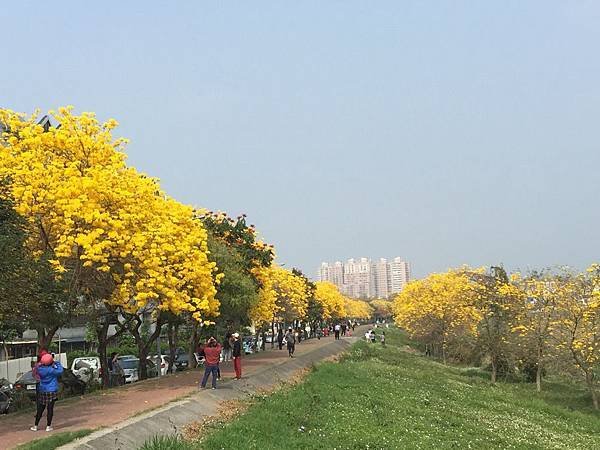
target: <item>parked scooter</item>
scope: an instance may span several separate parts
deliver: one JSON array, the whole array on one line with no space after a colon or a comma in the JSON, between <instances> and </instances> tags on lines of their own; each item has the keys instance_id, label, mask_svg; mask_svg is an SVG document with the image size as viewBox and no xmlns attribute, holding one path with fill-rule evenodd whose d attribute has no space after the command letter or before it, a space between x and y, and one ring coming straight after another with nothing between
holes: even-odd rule
<instances>
[{"instance_id":1,"label":"parked scooter","mask_svg":"<svg viewBox=\"0 0 600 450\"><path fill-rule=\"evenodd\" d=\"M0 414L7 414L10 410L14 393L15 392L12 383L5 379L3 377L0 381Z\"/></svg>"}]
</instances>

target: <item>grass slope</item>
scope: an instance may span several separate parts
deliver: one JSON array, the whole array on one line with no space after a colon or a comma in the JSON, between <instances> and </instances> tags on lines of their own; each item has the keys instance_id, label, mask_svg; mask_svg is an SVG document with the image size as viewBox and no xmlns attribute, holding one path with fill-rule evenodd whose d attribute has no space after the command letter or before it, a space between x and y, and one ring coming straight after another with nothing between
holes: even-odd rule
<instances>
[{"instance_id":1,"label":"grass slope","mask_svg":"<svg viewBox=\"0 0 600 450\"><path fill-rule=\"evenodd\" d=\"M72 432L63 432L54 434L48 437L35 440L17 447L17 450L52 450L85 436L91 433L92 430L85 429Z\"/></svg>"},{"instance_id":2,"label":"grass slope","mask_svg":"<svg viewBox=\"0 0 600 450\"><path fill-rule=\"evenodd\" d=\"M492 386L487 375L479 370L447 367L406 351L403 335L395 330L388 330L388 347L384 349L378 344L357 343L340 363L325 363L317 366L304 383L269 396L251 407L246 413L195 443L156 440L144 448L265 449L287 448L320 449L397 448L401 449L480 448L600 449L600 416L590 411L588 394L579 386L547 382L543 394L536 394L534 384L502 383Z\"/></svg>"}]
</instances>

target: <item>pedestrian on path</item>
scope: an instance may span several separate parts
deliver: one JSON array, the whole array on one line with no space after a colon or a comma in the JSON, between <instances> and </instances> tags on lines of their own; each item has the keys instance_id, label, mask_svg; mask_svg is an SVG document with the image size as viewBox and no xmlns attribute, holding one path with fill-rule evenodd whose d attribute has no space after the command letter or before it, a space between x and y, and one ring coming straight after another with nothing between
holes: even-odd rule
<instances>
[{"instance_id":1,"label":"pedestrian on path","mask_svg":"<svg viewBox=\"0 0 600 450\"><path fill-rule=\"evenodd\" d=\"M223 341L223 361L227 361L231 360L232 356L232 334L229 332L227 332Z\"/></svg>"},{"instance_id":2,"label":"pedestrian on path","mask_svg":"<svg viewBox=\"0 0 600 450\"><path fill-rule=\"evenodd\" d=\"M287 345L288 353L289 357L293 357L293 356L295 349L296 338L292 328L290 327L287 332L285 336L286 342L287 340Z\"/></svg>"},{"instance_id":3,"label":"pedestrian on path","mask_svg":"<svg viewBox=\"0 0 600 450\"><path fill-rule=\"evenodd\" d=\"M233 333L232 338L234 339L233 344L233 356L235 375L235 379L239 380L242 376L241 359L242 348L241 341L239 333L235 332L237 333Z\"/></svg>"},{"instance_id":4,"label":"pedestrian on path","mask_svg":"<svg viewBox=\"0 0 600 450\"><path fill-rule=\"evenodd\" d=\"M338 324L337 324L334 326L335 340L339 340L340 338L340 334L341 326Z\"/></svg>"},{"instance_id":5,"label":"pedestrian on path","mask_svg":"<svg viewBox=\"0 0 600 450\"><path fill-rule=\"evenodd\" d=\"M283 329L281 328L279 328L277 337L278 347L279 350L282 350L283 344L284 335L283 334Z\"/></svg>"},{"instance_id":6,"label":"pedestrian on path","mask_svg":"<svg viewBox=\"0 0 600 450\"><path fill-rule=\"evenodd\" d=\"M36 363L32 365L32 374L36 381L36 403L37 401L37 397L39 393L40 376L38 372L39 367L42 365L41 360L42 357L46 354L48 354L48 350L45 347L41 348L37 356Z\"/></svg>"},{"instance_id":7,"label":"pedestrian on path","mask_svg":"<svg viewBox=\"0 0 600 450\"><path fill-rule=\"evenodd\" d=\"M109 386L111 387L125 385L124 376L124 371L120 364L119 360L119 356L117 352L112 352L110 357L108 366L109 368Z\"/></svg>"},{"instance_id":8,"label":"pedestrian on path","mask_svg":"<svg viewBox=\"0 0 600 450\"><path fill-rule=\"evenodd\" d=\"M207 342L207 344L204 350L205 356L205 372L203 378L201 382L201 387L205 388L209 376L212 374L212 389L216 389L216 383L218 376L218 366L222 347L213 336Z\"/></svg>"},{"instance_id":9,"label":"pedestrian on path","mask_svg":"<svg viewBox=\"0 0 600 450\"><path fill-rule=\"evenodd\" d=\"M47 407L47 421L46 432L53 431L52 424L54 405L58 397L58 378L63 372L63 368L60 362L54 360L51 354L47 353L41 356L40 364L36 370L40 378L39 391L37 398L37 409L35 419L35 425L30 428L33 431L38 431L38 426L44 411Z\"/></svg>"}]
</instances>

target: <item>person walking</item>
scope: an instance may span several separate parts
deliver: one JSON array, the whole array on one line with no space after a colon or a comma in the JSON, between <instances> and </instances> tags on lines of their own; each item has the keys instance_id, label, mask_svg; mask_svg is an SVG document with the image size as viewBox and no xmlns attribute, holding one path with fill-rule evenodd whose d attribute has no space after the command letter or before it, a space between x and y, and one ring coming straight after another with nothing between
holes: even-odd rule
<instances>
[{"instance_id":1,"label":"person walking","mask_svg":"<svg viewBox=\"0 0 600 450\"><path fill-rule=\"evenodd\" d=\"M296 337L294 333L292 328L290 326L287 333L286 332L285 338L287 342L288 355L292 358L295 350Z\"/></svg>"},{"instance_id":2,"label":"person walking","mask_svg":"<svg viewBox=\"0 0 600 450\"><path fill-rule=\"evenodd\" d=\"M124 379L124 371L120 364L119 360L119 356L117 352L112 352L110 357L108 366L109 368L109 386L113 387L116 386L121 386L125 384Z\"/></svg>"},{"instance_id":3,"label":"person walking","mask_svg":"<svg viewBox=\"0 0 600 450\"><path fill-rule=\"evenodd\" d=\"M277 337L278 347L279 350L282 350L283 345L283 341L284 337L283 330L282 328L279 328Z\"/></svg>"},{"instance_id":4,"label":"person walking","mask_svg":"<svg viewBox=\"0 0 600 450\"><path fill-rule=\"evenodd\" d=\"M232 338L234 339L233 344L233 358L235 374L235 379L238 380L242 378L241 356L242 352L242 345L239 333L232 333Z\"/></svg>"},{"instance_id":5,"label":"person walking","mask_svg":"<svg viewBox=\"0 0 600 450\"><path fill-rule=\"evenodd\" d=\"M340 332L341 328L339 324L337 324L334 326L335 340L339 340L340 338Z\"/></svg>"},{"instance_id":6,"label":"person walking","mask_svg":"<svg viewBox=\"0 0 600 450\"><path fill-rule=\"evenodd\" d=\"M219 368L218 366L222 347L213 336L207 342L207 344L204 350L205 356L205 370L203 378L201 382L201 387L205 389L208 378L212 373L212 389L216 389L216 383L218 376Z\"/></svg>"},{"instance_id":7,"label":"person walking","mask_svg":"<svg viewBox=\"0 0 600 450\"><path fill-rule=\"evenodd\" d=\"M41 356L40 363L36 370L37 373L40 378L39 389L37 397L37 409L35 419L35 425L30 428L33 431L38 431L38 426L44 411L47 407L47 422L46 431L49 432L53 430L52 425L54 405L58 397L58 378L63 372L63 368L60 362L54 360L51 354L47 353Z\"/></svg>"},{"instance_id":8,"label":"person walking","mask_svg":"<svg viewBox=\"0 0 600 450\"><path fill-rule=\"evenodd\" d=\"M223 341L223 362L230 361L232 357L232 334L229 332L227 332Z\"/></svg>"},{"instance_id":9,"label":"person walking","mask_svg":"<svg viewBox=\"0 0 600 450\"><path fill-rule=\"evenodd\" d=\"M386 345L385 338L386 340L385 333L383 330L382 333L380 337L380 341L383 347L387 346Z\"/></svg>"}]
</instances>

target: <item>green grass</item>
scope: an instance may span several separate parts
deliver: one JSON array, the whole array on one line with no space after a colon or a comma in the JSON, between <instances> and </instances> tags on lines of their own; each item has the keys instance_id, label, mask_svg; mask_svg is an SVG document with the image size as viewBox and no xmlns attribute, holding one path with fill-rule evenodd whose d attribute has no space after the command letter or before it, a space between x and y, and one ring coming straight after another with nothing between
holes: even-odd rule
<instances>
[{"instance_id":1,"label":"green grass","mask_svg":"<svg viewBox=\"0 0 600 450\"><path fill-rule=\"evenodd\" d=\"M378 344L357 343L339 363L325 363L317 366L302 384L279 392L260 400L245 413L230 423L217 426L199 442L189 444L174 439L169 443L157 439L147 450L174 448L197 449L272 449L282 448L305 449L394 449L496 448L501 449L600 449L600 416L591 410L589 396L581 385L552 382L544 384L545 392L536 393L535 385L522 383L501 383L491 386L488 374L478 369L449 367L403 350L406 340L398 330L386 330L388 345L385 350Z\"/></svg>"},{"instance_id":2,"label":"green grass","mask_svg":"<svg viewBox=\"0 0 600 450\"><path fill-rule=\"evenodd\" d=\"M166 437L160 437L156 436L151 439L142 446L139 450L172 450L176 449L181 450L194 450L198 448L196 444L183 441L182 439L176 436Z\"/></svg>"},{"instance_id":3,"label":"green grass","mask_svg":"<svg viewBox=\"0 0 600 450\"><path fill-rule=\"evenodd\" d=\"M52 450L77 439L89 435L93 430L85 429L72 432L65 432L57 433L45 438L35 440L17 447L17 450Z\"/></svg>"}]
</instances>

